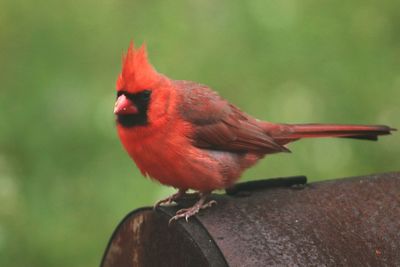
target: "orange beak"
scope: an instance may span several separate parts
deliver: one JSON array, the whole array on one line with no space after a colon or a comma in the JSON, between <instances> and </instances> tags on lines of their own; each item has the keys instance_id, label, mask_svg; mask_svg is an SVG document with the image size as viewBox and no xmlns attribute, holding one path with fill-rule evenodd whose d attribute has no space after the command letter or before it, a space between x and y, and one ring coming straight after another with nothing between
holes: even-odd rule
<instances>
[{"instance_id":1,"label":"orange beak","mask_svg":"<svg viewBox=\"0 0 400 267\"><path fill-rule=\"evenodd\" d=\"M132 101L128 99L125 95L122 95L117 98L114 109L114 114L117 115L138 114L138 110L137 108Z\"/></svg>"}]
</instances>

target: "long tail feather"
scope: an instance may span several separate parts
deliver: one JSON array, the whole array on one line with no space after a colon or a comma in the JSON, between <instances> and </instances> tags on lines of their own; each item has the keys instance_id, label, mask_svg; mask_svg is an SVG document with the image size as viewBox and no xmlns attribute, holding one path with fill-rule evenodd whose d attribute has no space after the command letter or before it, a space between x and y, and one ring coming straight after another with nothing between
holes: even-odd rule
<instances>
[{"instance_id":1,"label":"long tail feather","mask_svg":"<svg viewBox=\"0 0 400 267\"><path fill-rule=\"evenodd\" d=\"M367 140L377 140L379 135L386 135L391 134L391 131L395 131L396 129L383 125L356 125L334 124L293 124L288 126L290 134L283 138L288 139L296 140L302 138L329 137L351 138Z\"/></svg>"}]
</instances>

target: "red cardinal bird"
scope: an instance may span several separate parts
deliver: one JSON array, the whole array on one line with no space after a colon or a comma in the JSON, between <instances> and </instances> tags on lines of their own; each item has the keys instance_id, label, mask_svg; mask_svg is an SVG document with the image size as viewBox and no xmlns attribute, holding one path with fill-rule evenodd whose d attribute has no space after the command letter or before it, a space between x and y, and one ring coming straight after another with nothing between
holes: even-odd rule
<instances>
[{"instance_id":1,"label":"red cardinal bird","mask_svg":"<svg viewBox=\"0 0 400 267\"><path fill-rule=\"evenodd\" d=\"M132 43L125 57L122 70L117 82L117 98L114 110L116 117L118 133L123 145L140 170L143 175L157 180L161 183L178 189L177 193L158 202L156 206L174 201L185 195L188 188L198 191L200 198L193 207L179 210L171 220L179 219L183 217L187 219L201 209L211 206L215 201L207 201L207 197L214 189L222 189L232 186L244 171L268 154L283 152L290 152L286 145L302 138L325 137L343 137L374 140L380 135L386 135L395 129L382 125L297 124L278 124L255 119L221 97L207 86L190 81L173 80L157 72L148 61L145 47L136 50Z\"/></svg>"}]
</instances>

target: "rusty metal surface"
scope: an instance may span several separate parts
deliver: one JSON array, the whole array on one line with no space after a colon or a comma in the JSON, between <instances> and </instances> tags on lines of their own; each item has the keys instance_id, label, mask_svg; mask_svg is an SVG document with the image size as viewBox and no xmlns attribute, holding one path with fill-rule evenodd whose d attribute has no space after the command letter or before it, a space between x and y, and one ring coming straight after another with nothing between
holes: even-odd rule
<instances>
[{"instance_id":1,"label":"rusty metal surface","mask_svg":"<svg viewBox=\"0 0 400 267\"><path fill-rule=\"evenodd\" d=\"M146 213L143 225L140 229L141 240L148 240L142 243L132 240L137 235L132 233L133 225L126 230L117 229L112 242L120 246L110 246L106 255L114 255L112 260L117 261L117 255L122 255L111 251L120 249L128 255L134 250L151 258L163 257L166 263L169 258L180 258L171 265L157 265L161 266L208 266L213 263L217 266L258 266L400 266L400 172L314 183L301 187L266 187L245 186L246 194L241 194L237 190L235 195L212 195L218 204L204 211L187 223L182 220L168 228L167 220L179 208L175 206L163 207L155 212L149 209L140 211ZM210 258L213 253L224 256L226 262L217 257L220 261ZM104 266L141 266L139 265L114 265L106 259ZM131 221L138 220L133 213ZM194 258L199 262L189 262ZM160 252L166 245L168 249Z\"/></svg>"},{"instance_id":2,"label":"rusty metal surface","mask_svg":"<svg viewBox=\"0 0 400 267\"><path fill-rule=\"evenodd\" d=\"M195 266L193 267L213 266L217 267L227 266L226 262L212 239L199 223L186 224L182 222L169 226L168 221L170 217L163 213L159 212L155 212L150 208L143 208L130 213L124 218L115 231L105 251L101 265L103 267L158 266Z\"/></svg>"},{"instance_id":3,"label":"rusty metal surface","mask_svg":"<svg viewBox=\"0 0 400 267\"><path fill-rule=\"evenodd\" d=\"M400 266L400 173L392 173L310 184L300 191L287 188L277 188L254 191L250 196L241 198L217 197L218 207L199 214L198 219L207 229L223 253L230 266L348 266Z\"/></svg>"}]
</instances>

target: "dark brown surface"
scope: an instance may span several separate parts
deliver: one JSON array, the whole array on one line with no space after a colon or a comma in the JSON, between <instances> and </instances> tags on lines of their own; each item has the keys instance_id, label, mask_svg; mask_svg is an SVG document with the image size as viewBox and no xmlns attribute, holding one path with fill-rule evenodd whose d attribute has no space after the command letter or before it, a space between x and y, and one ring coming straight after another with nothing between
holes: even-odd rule
<instances>
[{"instance_id":1,"label":"dark brown surface","mask_svg":"<svg viewBox=\"0 0 400 267\"><path fill-rule=\"evenodd\" d=\"M181 222L169 225L168 224L169 217L165 214L160 212L155 212L149 208L143 208L135 211L127 215L117 228L111 239L101 266L106 267L150 266L223 266L227 266L225 260L220 252L205 230L201 227L199 223L193 223L189 224Z\"/></svg>"},{"instance_id":2,"label":"dark brown surface","mask_svg":"<svg viewBox=\"0 0 400 267\"><path fill-rule=\"evenodd\" d=\"M155 212L150 209L141 209L129 215L117 229L112 239L112 243L105 255L103 266L223 266L227 263L231 266L400 266L400 173L389 173L310 184L300 188L283 187L259 188L249 185L245 187L247 193L232 196L224 195L213 195L219 204L202 212L188 223L182 220L168 227L168 220L178 207L163 207Z\"/></svg>"}]
</instances>

